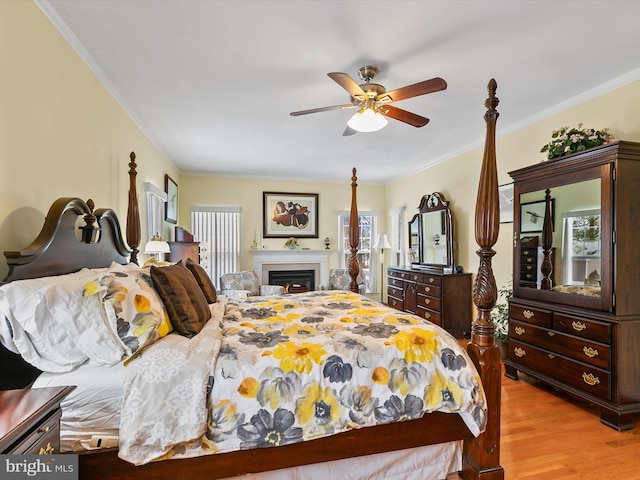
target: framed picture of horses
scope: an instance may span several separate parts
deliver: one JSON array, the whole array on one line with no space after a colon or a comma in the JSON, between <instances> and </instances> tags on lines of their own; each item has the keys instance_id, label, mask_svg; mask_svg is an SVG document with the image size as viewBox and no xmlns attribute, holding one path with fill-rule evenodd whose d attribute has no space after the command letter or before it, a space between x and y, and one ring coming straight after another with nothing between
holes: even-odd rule
<instances>
[{"instance_id":1,"label":"framed picture of horses","mask_svg":"<svg viewBox=\"0 0 640 480\"><path fill-rule=\"evenodd\" d=\"M300 193L263 192L263 238L284 238L288 237L301 238L318 238L318 194Z\"/></svg>"}]
</instances>

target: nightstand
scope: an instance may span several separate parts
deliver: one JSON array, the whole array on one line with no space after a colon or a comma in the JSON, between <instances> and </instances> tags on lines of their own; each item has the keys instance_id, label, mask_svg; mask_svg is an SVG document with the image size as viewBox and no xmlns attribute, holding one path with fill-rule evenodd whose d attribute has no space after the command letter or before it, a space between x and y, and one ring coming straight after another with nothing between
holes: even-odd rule
<instances>
[{"instance_id":1,"label":"nightstand","mask_svg":"<svg viewBox=\"0 0 640 480\"><path fill-rule=\"evenodd\" d=\"M0 391L0 454L55 454L60 453L60 419L61 415L60 402L76 387L72 386L54 387L8 390Z\"/></svg>"}]
</instances>

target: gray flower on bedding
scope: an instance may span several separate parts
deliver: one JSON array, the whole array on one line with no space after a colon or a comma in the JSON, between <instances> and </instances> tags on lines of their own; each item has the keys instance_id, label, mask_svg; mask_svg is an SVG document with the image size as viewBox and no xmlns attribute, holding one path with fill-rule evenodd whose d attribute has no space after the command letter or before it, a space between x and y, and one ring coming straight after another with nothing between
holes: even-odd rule
<instances>
[{"instance_id":1,"label":"gray flower on bedding","mask_svg":"<svg viewBox=\"0 0 640 480\"><path fill-rule=\"evenodd\" d=\"M319 323L324 322L325 318L323 316L314 315L310 316L302 317L301 322L306 323Z\"/></svg>"},{"instance_id":2,"label":"gray flower on bedding","mask_svg":"<svg viewBox=\"0 0 640 480\"><path fill-rule=\"evenodd\" d=\"M422 416L423 400L413 395L407 395L404 401L399 397L393 394L384 404L384 406L380 407L375 410L375 417L379 423L386 423L410 420L419 418Z\"/></svg>"},{"instance_id":3,"label":"gray flower on bedding","mask_svg":"<svg viewBox=\"0 0 640 480\"><path fill-rule=\"evenodd\" d=\"M344 363L342 359L336 355L332 355L327 359L323 368L323 375L325 378L329 378L329 381L335 383L341 383L346 382L352 378L353 370L352 366L348 363Z\"/></svg>"},{"instance_id":4,"label":"gray flower on bedding","mask_svg":"<svg viewBox=\"0 0 640 480\"><path fill-rule=\"evenodd\" d=\"M365 386L356 387L354 384L346 384L340 393L340 403L349 410L349 419L357 425L364 425L370 422L375 410L378 406L379 399L373 396L371 389Z\"/></svg>"},{"instance_id":5,"label":"gray flower on bedding","mask_svg":"<svg viewBox=\"0 0 640 480\"><path fill-rule=\"evenodd\" d=\"M359 325L352 330L352 332L361 335L366 336L370 336L376 338L388 338L392 335L398 333L398 329L395 326L383 323L372 323L368 325Z\"/></svg>"},{"instance_id":6,"label":"gray flower on bedding","mask_svg":"<svg viewBox=\"0 0 640 480\"><path fill-rule=\"evenodd\" d=\"M247 318L260 319L268 318L277 314L277 312L271 308L261 307L256 307L247 309L242 312L243 317Z\"/></svg>"},{"instance_id":7,"label":"gray flower on bedding","mask_svg":"<svg viewBox=\"0 0 640 480\"><path fill-rule=\"evenodd\" d=\"M330 302L325 305L327 309L342 310L350 310L354 308L354 305L350 303L346 302Z\"/></svg>"},{"instance_id":8,"label":"gray flower on bedding","mask_svg":"<svg viewBox=\"0 0 640 480\"><path fill-rule=\"evenodd\" d=\"M239 341L244 344L253 345L262 348L272 347L282 342L287 341L289 337L281 334L281 330L275 330L273 331L264 333L260 332L251 332L247 333L241 332L238 333Z\"/></svg>"},{"instance_id":9,"label":"gray flower on bedding","mask_svg":"<svg viewBox=\"0 0 640 480\"><path fill-rule=\"evenodd\" d=\"M285 373L279 368L268 367L263 372L259 379L260 385L256 398L262 407L268 405L273 409L277 408L284 404L291 402L302 392L302 381L299 376L295 371Z\"/></svg>"},{"instance_id":10,"label":"gray flower on bedding","mask_svg":"<svg viewBox=\"0 0 640 480\"><path fill-rule=\"evenodd\" d=\"M450 370L455 371L463 369L468 364L462 355L458 355L450 348L444 348L441 352L441 359L444 366Z\"/></svg>"},{"instance_id":11,"label":"gray flower on bedding","mask_svg":"<svg viewBox=\"0 0 640 480\"><path fill-rule=\"evenodd\" d=\"M260 409L257 414L253 415L249 423L246 423L238 427L237 432L238 437L243 440L240 444L241 449L261 448L274 446L285 445L302 441L302 436L303 430L299 427L293 427L295 420L294 414L290 411L280 408L274 412L273 417L266 409Z\"/></svg>"}]
</instances>

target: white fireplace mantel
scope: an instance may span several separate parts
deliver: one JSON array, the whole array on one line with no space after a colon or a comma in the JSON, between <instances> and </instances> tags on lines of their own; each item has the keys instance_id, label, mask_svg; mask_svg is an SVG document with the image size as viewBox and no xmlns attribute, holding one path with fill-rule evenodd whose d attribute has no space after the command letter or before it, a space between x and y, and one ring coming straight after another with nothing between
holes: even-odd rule
<instances>
[{"instance_id":1,"label":"white fireplace mantel","mask_svg":"<svg viewBox=\"0 0 640 480\"><path fill-rule=\"evenodd\" d=\"M295 265L299 265L304 268L304 265L314 264L318 266L318 278L316 278L316 288L320 285L327 285L329 280L329 274L328 261L331 250L327 249L323 250L307 250L297 249L275 250L263 249L261 250L250 250L254 257L254 270L260 276L263 284L268 284L268 273L271 266L276 266L287 265L292 269L296 269Z\"/></svg>"}]
</instances>

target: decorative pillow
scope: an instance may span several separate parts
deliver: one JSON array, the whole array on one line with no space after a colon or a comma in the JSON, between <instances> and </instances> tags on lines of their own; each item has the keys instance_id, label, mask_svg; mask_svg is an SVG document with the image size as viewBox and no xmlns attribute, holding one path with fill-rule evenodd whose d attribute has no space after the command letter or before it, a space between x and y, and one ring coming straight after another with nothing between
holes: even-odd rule
<instances>
[{"instance_id":1,"label":"decorative pillow","mask_svg":"<svg viewBox=\"0 0 640 480\"><path fill-rule=\"evenodd\" d=\"M153 282L149 273L143 269L131 269L124 270L113 269L106 280L107 290L103 303L106 320L121 342L128 356L131 356L171 332L173 328L169 320L161 298L153 287Z\"/></svg>"},{"instance_id":2,"label":"decorative pillow","mask_svg":"<svg viewBox=\"0 0 640 480\"><path fill-rule=\"evenodd\" d=\"M209 304L216 302L216 289L205 269L199 264L188 258L186 262L186 266L193 275Z\"/></svg>"},{"instance_id":3,"label":"decorative pillow","mask_svg":"<svg viewBox=\"0 0 640 480\"><path fill-rule=\"evenodd\" d=\"M181 335L191 338L199 332L211 316L207 300L193 275L181 261L174 265L163 267L150 266L151 275L155 287L164 303L173 326Z\"/></svg>"},{"instance_id":4,"label":"decorative pillow","mask_svg":"<svg viewBox=\"0 0 640 480\"><path fill-rule=\"evenodd\" d=\"M107 269L84 269L71 274L11 282L0 288L0 312L9 326L2 329L2 342L13 352L20 353L24 359L42 371L55 372L64 372L86 362L103 365L109 365L122 359L124 351L120 343L103 319L101 302L104 292L94 287L89 295L86 286L103 276Z\"/></svg>"}]
</instances>

